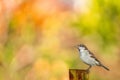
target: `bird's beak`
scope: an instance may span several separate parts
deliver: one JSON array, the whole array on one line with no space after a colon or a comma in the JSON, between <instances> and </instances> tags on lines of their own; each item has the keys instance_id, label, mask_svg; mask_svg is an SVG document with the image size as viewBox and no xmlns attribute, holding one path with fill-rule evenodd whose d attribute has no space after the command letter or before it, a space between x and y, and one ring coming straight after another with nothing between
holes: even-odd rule
<instances>
[{"instance_id":1,"label":"bird's beak","mask_svg":"<svg viewBox=\"0 0 120 80\"><path fill-rule=\"evenodd\" d=\"M73 47L78 49L78 46L73 46Z\"/></svg>"}]
</instances>

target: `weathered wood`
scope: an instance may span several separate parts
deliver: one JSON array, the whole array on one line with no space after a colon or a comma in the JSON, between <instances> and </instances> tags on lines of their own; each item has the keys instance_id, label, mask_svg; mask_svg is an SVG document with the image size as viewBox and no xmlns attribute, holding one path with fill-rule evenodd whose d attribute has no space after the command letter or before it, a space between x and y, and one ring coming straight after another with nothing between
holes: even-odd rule
<instances>
[{"instance_id":1,"label":"weathered wood","mask_svg":"<svg viewBox=\"0 0 120 80\"><path fill-rule=\"evenodd\" d=\"M88 78L89 72L86 70L74 69L69 69L69 80L88 80Z\"/></svg>"}]
</instances>

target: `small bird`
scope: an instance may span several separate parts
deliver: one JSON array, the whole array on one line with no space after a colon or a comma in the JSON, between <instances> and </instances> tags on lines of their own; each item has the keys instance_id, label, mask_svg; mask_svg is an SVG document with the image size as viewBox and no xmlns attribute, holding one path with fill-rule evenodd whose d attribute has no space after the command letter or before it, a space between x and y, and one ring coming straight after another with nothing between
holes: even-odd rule
<instances>
[{"instance_id":1,"label":"small bird","mask_svg":"<svg viewBox=\"0 0 120 80\"><path fill-rule=\"evenodd\" d=\"M107 70L109 71L109 69L105 66L95 57L93 53L89 51L87 47L83 44L81 44L77 46L77 48L79 51L81 60L88 65L89 65L88 69L86 70L90 71L88 70L93 66L98 66L102 67Z\"/></svg>"}]
</instances>

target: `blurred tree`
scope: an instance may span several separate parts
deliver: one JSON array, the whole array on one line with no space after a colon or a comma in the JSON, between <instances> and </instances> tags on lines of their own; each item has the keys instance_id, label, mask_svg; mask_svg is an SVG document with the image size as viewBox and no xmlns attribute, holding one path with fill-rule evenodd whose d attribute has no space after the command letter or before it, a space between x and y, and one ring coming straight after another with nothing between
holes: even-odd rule
<instances>
[{"instance_id":1,"label":"blurred tree","mask_svg":"<svg viewBox=\"0 0 120 80\"><path fill-rule=\"evenodd\" d=\"M120 21L118 19L120 15L119 16L120 12L120 9L119 11L120 7L116 2L117 1L111 1L113 0L108 1L102 0L93 0L93 4L89 7L90 11L86 14L80 14L80 15L76 21L74 23L73 21L73 26L75 26L78 30L82 36L87 36L94 35L94 37L100 37L100 38L99 42L102 42L102 45L103 48L107 47L109 45L118 44L119 40L118 41L118 37L117 35L119 34L117 28L118 30L118 26L115 24L119 24L116 22ZM98 43L100 44L101 44L101 43Z\"/></svg>"}]
</instances>

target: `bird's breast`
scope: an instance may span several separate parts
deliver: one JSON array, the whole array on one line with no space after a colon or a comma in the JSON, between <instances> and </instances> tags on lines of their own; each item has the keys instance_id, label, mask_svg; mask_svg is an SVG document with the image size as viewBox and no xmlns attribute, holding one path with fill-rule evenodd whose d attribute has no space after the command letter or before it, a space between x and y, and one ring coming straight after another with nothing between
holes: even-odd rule
<instances>
[{"instance_id":1,"label":"bird's breast","mask_svg":"<svg viewBox=\"0 0 120 80\"><path fill-rule=\"evenodd\" d=\"M90 52L85 51L83 53L82 51L80 56L81 60L87 64L92 65L96 65L96 62L94 58L92 58L90 54L88 53Z\"/></svg>"}]
</instances>

